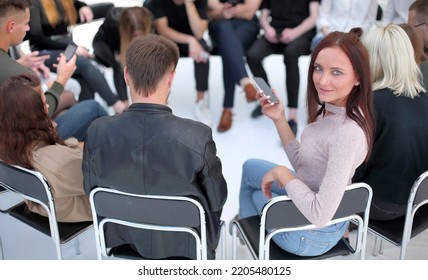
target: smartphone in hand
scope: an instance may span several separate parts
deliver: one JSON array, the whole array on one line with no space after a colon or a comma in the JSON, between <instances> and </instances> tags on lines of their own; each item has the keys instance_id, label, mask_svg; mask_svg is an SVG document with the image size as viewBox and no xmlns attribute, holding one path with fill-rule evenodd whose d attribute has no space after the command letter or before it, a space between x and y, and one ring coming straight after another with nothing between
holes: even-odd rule
<instances>
[{"instance_id":1,"label":"smartphone in hand","mask_svg":"<svg viewBox=\"0 0 428 280\"><path fill-rule=\"evenodd\" d=\"M269 86L264 80L263 78L259 77L251 77L253 84L256 88L259 93L261 91L264 96L269 96L268 102L271 103L279 103L279 101L278 99Z\"/></svg>"},{"instance_id":2,"label":"smartphone in hand","mask_svg":"<svg viewBox=\"0 0 428 280\"><path fill-rule=\"evenodd\" d=\"M70 42L66 48L64 52L65 57L67 62L72 58L76 51L78 46L73 42Z\"/></svg>"}]
</instances>

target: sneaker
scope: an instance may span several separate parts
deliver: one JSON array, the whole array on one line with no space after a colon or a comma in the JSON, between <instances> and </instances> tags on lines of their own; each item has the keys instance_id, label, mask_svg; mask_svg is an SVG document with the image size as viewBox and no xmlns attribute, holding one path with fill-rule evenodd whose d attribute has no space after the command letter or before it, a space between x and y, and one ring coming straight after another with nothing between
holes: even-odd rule
<instances>
[{"instance_id":1,"label":"sneaker","mask_svg":"<svg viewBox=\"0 0 428 280\"><path fill-rule=\"evenodd\" d=\"M212 123L212 119L210 111L204 100L201 100L197 102L195 109L195 116L196 120L201 122L205 124L206 125L211 127Z\"/></svg>"},{"instance_id":2,"label":"sneaker","mask_svg":"<svg viewBox=\"0 0 428 280\"><path fill-rule=\"evenodd\" d=\"M255 119L263 115L262 110L262 109L261 105L257 105L257 107L252 111L251 116L254 120Z\"/></svg>"},{"instance_id":3,"label":"sneaker","mask_svg":"<svg viewBox=\"0 0 428 280\"><path fill-rule=\"evenodd\" d=\"M295 136L297 135L297 131L298 127L296 122L294 122L296 121L292 119L288 121L288 123L292 131Z\"/></svg>"}]
</instances>

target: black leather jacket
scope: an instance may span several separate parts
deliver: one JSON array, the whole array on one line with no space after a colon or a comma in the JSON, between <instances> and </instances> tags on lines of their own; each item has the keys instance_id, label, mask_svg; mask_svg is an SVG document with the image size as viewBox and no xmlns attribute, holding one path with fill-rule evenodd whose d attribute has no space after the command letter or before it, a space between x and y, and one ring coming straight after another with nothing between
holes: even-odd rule
<instances>
[{"instance_id":1,"label":"black leather jacket","mask_svg":"<svg viewBox=\"0 0 428 280\"><path fill-rule=\"evenodd\" d=\"M219 239L219 223L222 209L227 197L227 186L223 176L220 159L216 155L216 147L212 137L211 129L204 124L187 119L181 118L173 115L171 109L164 105L135 103L130 106L128 111L119 115L97 119L88 130L85 144L83 164L84 187L87 194L96 186L103 186L138 194L181 195L192 197L200 201L206 211L208 258L215 259L215 252ZM107 247L114 247L125 243L134 245L138 252L145 257L156 259L174 256L195 257L194 239L186 234L152 233L142 230L130 230L115 226L107 228Z\"/></svg>"}]
</instances>

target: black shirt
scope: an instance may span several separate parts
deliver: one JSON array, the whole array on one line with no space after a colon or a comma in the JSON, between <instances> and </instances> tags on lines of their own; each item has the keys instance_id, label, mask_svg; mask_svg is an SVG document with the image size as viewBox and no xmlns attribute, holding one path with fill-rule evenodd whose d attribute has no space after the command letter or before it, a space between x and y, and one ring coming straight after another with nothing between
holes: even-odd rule
<instances>
[{"instance_id":1,"label":"black shirt","mask_svg":"<svg viewBox=\"0 0 428 280\"><path fill-rule=\"evenodd\" d=\"M152 13L155 20L163 17L167 17L169 27L175 30L186 34L193 35L189 23L186 10L184 4L180 5L176 5L172 0L146 0L143 5L148 8ZM207 0L198 0L194 2L199 14L202 19L208 20L208 7Z\"/></svg>"}]
</instances>

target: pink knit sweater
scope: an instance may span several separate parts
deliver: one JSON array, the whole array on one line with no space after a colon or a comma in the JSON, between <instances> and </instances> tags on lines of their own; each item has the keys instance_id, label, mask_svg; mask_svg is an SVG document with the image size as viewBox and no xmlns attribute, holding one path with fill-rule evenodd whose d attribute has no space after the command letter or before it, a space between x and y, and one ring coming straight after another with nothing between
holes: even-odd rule
<instances>
[{"instance_id":1,"label":"pink knit sweater","mask_svg":"<svg viewBox=\"0 0 428 280\"><path fill-rule=\"evenodd\" d=\"M300 144L296 139L284 148L289 159L297 174L297 179L291 180L285 187L288 195L309 221L317 226L322 226L331 220L336 211L343 196L345 188L349 185L357 167L364 161L368 150L366 138L362 129L352 120L347 117L344 107L337 107L327 103L325 109L333 114L321 117L315 122L307 125L302 134Z\"/></svg>"}]
</instances>

